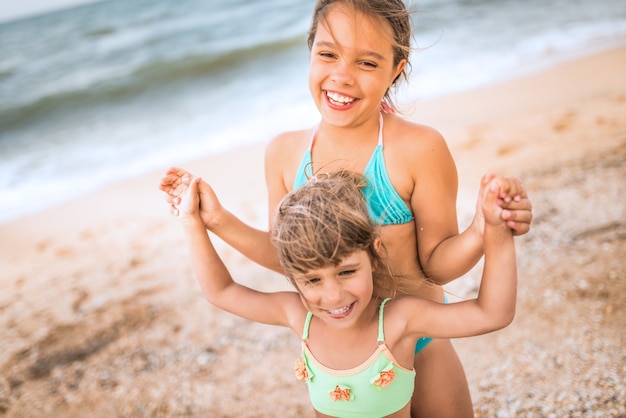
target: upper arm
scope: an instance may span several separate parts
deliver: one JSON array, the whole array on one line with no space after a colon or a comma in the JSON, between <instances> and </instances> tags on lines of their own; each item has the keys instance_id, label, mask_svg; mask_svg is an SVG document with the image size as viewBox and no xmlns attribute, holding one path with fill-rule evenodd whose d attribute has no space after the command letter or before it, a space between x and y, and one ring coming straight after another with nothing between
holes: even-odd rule
<instances>
[{"instance_id":1,"label":"upper arm","mask_svg":"<svg viewBox=\"0 0 626 418\"><path fill-rule=\"evenodd\" d=\"M501 327L495 319L483 310L475 299L455 303L445 304L414 297L404 297L398 299L399 304L398 308L403 311L402 315L406 318L406 334L418 338L424 337L437 338L459 338L479 335L491 332Z\"/></svg>"},{"instance_id":2,"label":"upper arm","mask_svg":"<svg viewBox=\"0 0 626 418\"><path fill-rule=\"evenodd\" d=\"M295 132L287 132L280 135L275 138L268 144L265 154L265 175L268 198L268 204L269 226L271 227L276 210L282 198L292 189L297 169L300 163L300 159L304 153L307 145L306 141L307 135L306 131L299 131Z\"/></svg>"},{"instance_id":3,"label":"upper arm","mask_svg":"<svg viewBox=\"0 0 626 418\"><path fill-rule=\"evenodd\" d=\"M430 128L423 128L420 135L420 140L416 141L414 153L417 157L417 161L411 165L413 176L413 188L410 202L413 213L416 230L420 263L427 274L430 257L437 246L449 237L458 235L458 224L456 208L456 202L458 186L457 170L452 156L444 139L440 133Z\"/></svg>"},{"instance_id":4,"label":"upper arm","mask_svg":"<svg viewBox=\"0 0 626 418\"><path fill-rule=\"evenodd\" d=\"M304 310L300 297L296 292L291 292L287 291L270 293L261 292L236 283L233 284L222 291L217 299L211 302L217 307L233 314L252 321L271 325L275 325L291 327L291 318L298 317L298 313Z\"/></svg>"}]
</instances>

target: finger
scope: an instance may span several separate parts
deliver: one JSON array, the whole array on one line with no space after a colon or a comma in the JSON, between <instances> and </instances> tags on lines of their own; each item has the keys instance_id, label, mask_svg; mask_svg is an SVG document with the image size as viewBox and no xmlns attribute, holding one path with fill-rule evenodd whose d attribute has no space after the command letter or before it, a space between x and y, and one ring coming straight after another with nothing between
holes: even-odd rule
<instances>
[{"instance_id":1,"label":"finger","mask_svg":"<svg viewBox=\"0 0 626 418\"><path fill-rule=\"evenodd\" d=\"M513 199L513 200L506 202L502 201L502 206L504 209L517 210L521 210L532 211L532 205L529 199L524 199L516 200L518 199Z\"/></svg>"},{"instance_id":2,"label":"finger","mask_svg":"<svg viewBox=\"0 0 626 418\"><path fill-rule=\"evenodd\" d=\"M175 190L182 184L186 186L191 178L191 174L184 170L177 167L170 167L162 178L160 182L159 189L167 193L171 193Z\"/></svg>"},{"instance_id":3,"label":"finger","mask_svg":"<svg viewBox=\"0 0 626 418\"><path fill-rule=\"evenodd\" d=\"M163 178L160 184L159 185L159 189L167 194L173 194L173 193L181 184L180 178L175 179L171 179Z\"/></svg>"},{"instance_id":4,"label":"finger","mask_svg":"<svg viewBox=\"0 0 626 418\"><path fill-rule=\"evenodd\" d=\"M510 183L509 183L508 179L501 177L495 177L494 180L498 185L499 189L499 195L498 193L499 198L503 200L509 196Z\"/></svg>"},{"instance_id":5,"label":"finger","mask_svg":"<svg viewBox=\"0 0 626 418\"><path fill-rule=\"evenodd\" d=\"M163 198L169 205L176 205L180 204L181 198L178 196L174 196L170 194L165 194Z\"/></svg>"},{"instance_id":6,"label":"finger","mask_svg":"<svg viewBox=\"0 0 626 418\"><path fill-rule=\"evenodd\" d=\"M487 185L489 182L495 178L495 174L491 173L489 173L482 176L481 182L483 185Z\"/></svg>"},{"instance_id":7,"label":"finger","mask_svg":"<svg viewBox=\"0 0 626 418\"><path fill-rule=\"evenodd\" d=\"M500 186L500 195L501 197L508 196L512 186L511 181L509 178L503 177L497 177L496 180L498 182L498 186Z\"/></svg>"},{"instance_id":8,"label":"finger","mask_svg":"<svg viewBox=\"0 0 626 418\"><path fill-rule=\"evenodd\" d=\"M515 211L507 210L503 210L503 219L517 223L524 224L530 224L532 221L533 215L532 217L532 212L528 211L520 211L522 210ZM504 216L506 212L506 218Z\"/></svg>"},{"instance_id":9,"label":"finger","mask_svg":"<svg viewBox=\"0 0 626 418\"><path fill-rule=\"evenodd\" d=\"M175 166L171 167L166 171L166 175L176 177L181 177L185 174L187 174L187 171L178 167L173 167Z\"/></svg>"},{"instance_id":10,"label":"finger","mask_svg":"<svg viewBox=\"0 0 626 418\"><path fill-rule=\"evenodd\" d=\"M185 196L197 194L198 192L198 185L201 180L201 178L199 177L189 178L189 182L188 186L184 192Z\"/></svg>"},{"instance_id":11,"label":"finger","mask_svg":"<svg viewBox=\"0 0 626 418\"><path fill-rule=\"evenodd\" d=\"M182 184L178 184L176 188L170 192L171 195L175 197L181 196L186 189L187 187L185 184L181 183Z\"/></svg>"},{"instance_id":12,"label":"finger","mask_svg":"<svg viewBox=\"0 0 626 418\"><path fill-rule=\"evenodd\" d=\"M499 196L500 191L498 181L492 180L489 184L486 191L485 195L483 199L482 208L483 213L486 221L491 223L498 222L498 220L502 215L498 216L498 211L500 211L500 208L498 204Z\"/></svg>"},{"instance_id":13,"label":"finger","mask_svg":"<svg viewBox=\"0 0 626 418\"><path fill-rule=\"evenodd\" d=\"M519 179L513 178L498 177L497 180L501 190L500 197L508 201L513 200L517 196L521 196L525 193Z\"/></svg>"},{"instance_id":14,"label":"finger","mask_svg":"<svg viewBox=\"0 0 626 418\"><path fill-rule=\"evenodd\" d=\"M176 217L180 216L179 215L179 210L176 206L172 205L170 207L170 214Z\"/></svg>"},{"instance_id":15,"label":"finger","mask_svg":"<svg viewBox=\"0 0 626 418\"><path fill-rule=\"evenodd\" d=\"M511 221L507 221L507 225L512 231L514 236L518 236L523 235L529 232L530 230L530 224L526 223L519 223Z\"/></svg>"}]
</instances>

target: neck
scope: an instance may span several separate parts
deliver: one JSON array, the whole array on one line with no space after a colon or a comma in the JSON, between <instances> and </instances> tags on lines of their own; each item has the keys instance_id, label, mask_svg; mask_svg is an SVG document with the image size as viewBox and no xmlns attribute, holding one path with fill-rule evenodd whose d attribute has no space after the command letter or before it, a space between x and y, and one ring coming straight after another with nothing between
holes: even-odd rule
<instances>
[{"instance_id":1,"label":"neck","mask_svg":"<svg viewBox=\"0 0 626 418\"><path fill-rule=\"evenodd\" d=\"M374 139L377 140L380 127L379 114L378 112L364 120L345 126L334 125L322 120L319 126L318 137L321 136L327 141L337 145L349 143L352 144L366 144L370 142Z\"/></svg>"}]
</instances>

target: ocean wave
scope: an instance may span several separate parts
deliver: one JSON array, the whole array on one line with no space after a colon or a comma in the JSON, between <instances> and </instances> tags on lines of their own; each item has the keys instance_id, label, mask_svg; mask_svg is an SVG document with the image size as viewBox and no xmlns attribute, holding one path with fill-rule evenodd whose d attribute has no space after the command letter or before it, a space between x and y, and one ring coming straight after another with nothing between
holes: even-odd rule
<instances>
[{"instance_id":1,"label":"ocean wave","mask_svg":"<svg viewBox=\"0 0 626 418\"><path fill-rule=\"evenodd\" d=\"M304 35L291 35L281 40L265 43L243 45L236 49L232 49L216 55L188 55L181 59L158 61L151 61L135 69L130 69L128 74L105 80L96 80L89 85L61 91L23 103L4 102L5 108L0 103L0 132L6 132L20 127L31 122L53 117L58 114L67 112L77 108L85 108L99 104L123 101L150 89L159 88L176 82L187 81L209 77L240 67L264 57L275 55L297 46L305 47Z\"/></svg>"}]
</instances>

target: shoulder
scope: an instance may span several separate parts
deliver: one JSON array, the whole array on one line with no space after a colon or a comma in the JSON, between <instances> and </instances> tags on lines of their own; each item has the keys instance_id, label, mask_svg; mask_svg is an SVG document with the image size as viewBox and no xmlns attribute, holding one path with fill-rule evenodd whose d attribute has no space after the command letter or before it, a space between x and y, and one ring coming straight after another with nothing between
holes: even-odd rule
<instances>
[{"instance_id":1,"label":"shoulder","mask_svg":"<svg viewBox=\"0 0 626 418\"><path fill-rule=\"evenodd\" d=\"M384 314L386 319L389 316L402 322L403 317L406 321L414 315L414 310L418 310L423 306L429 303L426 299L410 295L402 295L389 300L385 306Z\"/></svg>"},{"instance_id":2,"label":"shoulder","mask_svg":"<svg viewBox=\"0 0 626 418\"><path fill-rule=\"evenodd\" d=\"M414 348L414 338L408 334L412 334L415 327L415 322L419 322L424 316L423 312L428 309L428 303L426 300L411 296L398 296L387 302L384 311L384 324L385 340L389 343L395 346L399 340L409 337Z\"/></svg>"},{"instance_id":3,"label":"shoulder","mask_svg":"<svg viewBox=\"0 0 626 418\"><path fill-rule=\"evenodd\" d=\"M288 323L287 326L296 334L300 337L303 330L308 311L303 304L299 294L296 292L286 292L290 295L288 301L285 305L285 314L288 319Z\"/></svg>"},{"instance_id":4,"label":"shoulder","mask_svg":"<svg viewBox=\"0 0 626 418\"><path fill-rule=\"evenodd\" d=\"M389 115L385 118L384 144L390 147L410 149L416 151L422 150L443 149L447 150L448 146L442 134L434 128L429 126L412 122L397 116Z\"/></svg>"},{"instance_id":5,"label":"shoulder","mask_svg":"<svg viewBox=\"0 0 626 418\"><path fill-rule=\"evenodd\" d=\"M277 156L291 155L305 151L313 129L308 129L306 130L288 131L280 134L271 139L267 145L266 150L266 158L270 158Z\"/></svg>"},{"instance_id":6,"label":"shoulder","mask_svg":"<svg viewBox=\"0 0 626 418\"><path fill-rule=\"evenodd\" d=\"M440 176L456 175L456 168L452 156L443 135L437 130L429 126L415 123L393 115L386 115L383 140L385 158L388 172L393 184L402 196L413 196L417 183L423 183L426 179L428 184L434 184L438 182L434 179Z\"/></svg>"},{"instance_id":7,"label":"shoulder","mask_svg":"<svg viewBox=\"0 0 626 418\"><path fill-rule=\"evenodd\" d=\"M307 130L290 131L279 134L270 141L266 147L264 164L265 168L266 184L268 191L268 202L270 209L270 220L273 216L273 211L282 197L291 189L302 158L308 146L313 130L309 129Z\"/></svg>"},{"instance_id":8,"label":"shoulder","mask_svg":"<svg viewBox=\"0 0 626 418\"><path fill-rule=\"evenodd\" d=\"M384 314L386 328L390 323L393 328L398 327L395 332L403 333L416 328L420 328L423 323L427 322L432 313L432 308L438 304L420 297L409 295L404 295L393 298L386 304Z\"/></svg>"}]
</instances>

